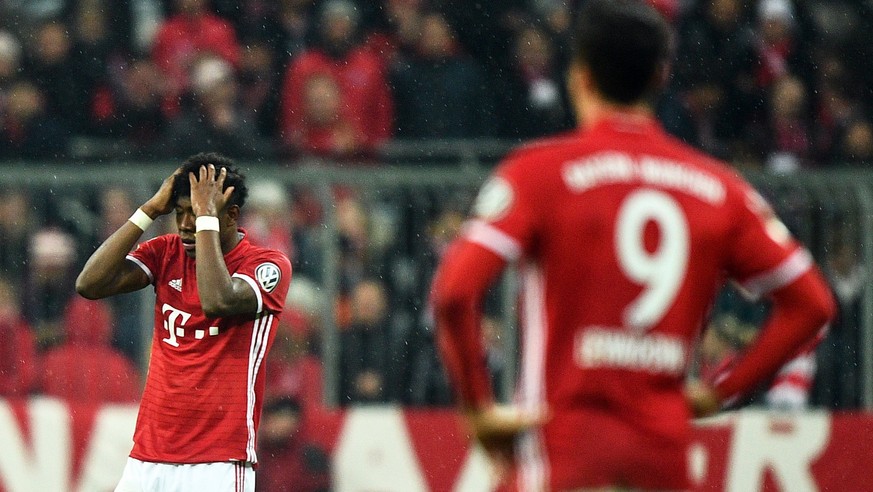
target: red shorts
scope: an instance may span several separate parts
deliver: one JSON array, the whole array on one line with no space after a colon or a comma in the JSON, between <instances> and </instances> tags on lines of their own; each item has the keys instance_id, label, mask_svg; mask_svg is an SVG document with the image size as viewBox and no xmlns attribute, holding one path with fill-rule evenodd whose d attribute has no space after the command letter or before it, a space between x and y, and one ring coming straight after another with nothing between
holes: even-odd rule
<instances>
[{"instance_id":1,"label":"red shorts","mask_svg":"<svg viewBox=\"0 0 873 492\"><path fill-rule=\"evenodd\" d=\"M688 474L688 447L690 443L690 430L688 422L678 421L673 433L657 433L604 412L579 412L569 416L555 416L545 428L522 438L518 446L518 469L512 489L522 491L556 491L614 486L652 490L687 490L690 486Z\"/></svg>"}]
</instances>

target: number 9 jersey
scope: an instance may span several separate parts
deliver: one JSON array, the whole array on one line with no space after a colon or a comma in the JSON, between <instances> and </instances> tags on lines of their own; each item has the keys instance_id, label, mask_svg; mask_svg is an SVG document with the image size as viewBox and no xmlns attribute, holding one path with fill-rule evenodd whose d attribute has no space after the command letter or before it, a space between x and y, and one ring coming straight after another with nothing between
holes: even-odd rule
<instances>
[{"instance_id":1,"label":"number 9 jersey","mask_svg":"<svg viewBox=\"0 0 873 492\"><path fill-rule=\"evenodd\" d=\"M460 247L476 245L508 262L519 260L521 283L522 360L516 398L519 405L532 410L546 406L552 418L547 426L524 439L519 451L530 483L549 479L554 488L598 483L598 473L604 473L604 485L620 474L609 466L626 466L630 486L657 489L683 488L685 470L653 470L652 462L683 462L689 437L689 411L682 391L691 351L715 296L728 278L735 281L752 296L761 296L790 283L814 267L810 255L791 236L767 204L735 171L668 136L654 120L623 115L602 120L580 133L533 143L511 154L484 185L473 207L474 218L466 225ZM454 383L464 385L476 378L452 374Z\"/></svg>"}]
</instances>

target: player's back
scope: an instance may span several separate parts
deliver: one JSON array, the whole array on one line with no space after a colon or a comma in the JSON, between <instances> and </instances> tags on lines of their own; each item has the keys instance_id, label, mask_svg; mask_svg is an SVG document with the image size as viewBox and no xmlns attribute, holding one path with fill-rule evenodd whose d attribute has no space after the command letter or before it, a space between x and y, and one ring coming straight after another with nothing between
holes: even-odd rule
<instances>
[{"instance_id":1,"label":"player's back","mask_svg":"<svg viewBox=\"0 0 873 492\"><path fill-rule=\"evenodd\" d=\"M520 151L501 172L511 181L529 211L531 236L526 243L523 270L525 347L521 387L522 400L547 402L552 410L598 407L670 435L686 427L687 412L681 389L691 346L711 302L729 269L726 245L732 238L738 200L742 200L741 183L725 168L667 136L653 122L618 120L603 122L583 133L538 144Z\"/></svg>"}]
</instances>

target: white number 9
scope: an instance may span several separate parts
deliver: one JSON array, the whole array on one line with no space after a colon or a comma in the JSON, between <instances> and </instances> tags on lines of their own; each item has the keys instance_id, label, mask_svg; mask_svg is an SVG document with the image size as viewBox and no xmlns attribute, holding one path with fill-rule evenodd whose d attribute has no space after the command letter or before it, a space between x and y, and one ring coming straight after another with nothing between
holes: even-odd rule
<instances>
[{"instance_id":1,"label":"white number 9","mask_svg":"<svg viewBox=\"0 0 873 492\"><path fill-rule=\"evenodd\" d=\"M659 191L643 189L628 196L619 209L615 233L615 242L618 262L625 275L634 282L644 286L642 293L627 306L624 313L624 321L626 325L643 331L658 323L672 304L685 276L688 261L689 239L687 220L682 209L670 195ZM657 226L660 236L657 249L652 252L647 251L644 242L645 226L651 221Z\"/></svg>"}]
</instances>

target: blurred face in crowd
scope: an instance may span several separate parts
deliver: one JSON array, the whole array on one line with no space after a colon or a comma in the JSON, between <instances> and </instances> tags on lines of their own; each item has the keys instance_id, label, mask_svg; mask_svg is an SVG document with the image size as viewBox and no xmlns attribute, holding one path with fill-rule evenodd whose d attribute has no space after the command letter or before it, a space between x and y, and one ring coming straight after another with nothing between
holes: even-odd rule
<instances>
[{"instance_id":1,"label":"blurred face in crowd","mask_svg":"<svg viewBox=\"0 0 873 492\"><path fill-rule=\"evenodd\" d=\"M41 113L43 108L43 97L37 87L31 83L26 81L21 81L12 86L9 92L7 106L7 114L10 119L22 123L28 122Z\"/></svg>"},{"instance_id":2,"label":"blurred face in crowd","mask_svg":"<svg viewBox=\"0 0 873 492\"><path fill-rule=\"evenodd\" d=\"M534 27L525 27L519 33L516 39L515 46L515 53L518 65L529 69L536 72L543 72L547 70L551 64L551 60L553 53L551 42L541 30Z\"/></svg>"},{"instance_id":3,"label":"blurred face in crowd","mask_svg":"<svg viewBox=\"0 0 873 492\"><path fill-rule=\"evenodd\" d=\"M304 89L304 110L308 124L317 127L329 126L336 122L339 118L341 101L339 88L335 80L330 75L314 75L307 80Z\"/></svg>"},{"instance_id":4,"label":"blurred face in crowd","mask_svg":"<svg viewBox=\"0 0 873 492\"><path fill-rule=\"evenodd\" d=\"M450 27L443 16L438 14L428 14L422 20L422 34L419 43L419 47L421 54L428 58L444 58L450 56L454 49L454 38Z\"/></svg>"},{"instance_id":5,"label":"blurred face in crowd","mask_svg":"<svg viewBox=\"0 0 873 492\"><path fill-rule=\"evenodd\" d=\"M372 281L363 281L356 286L352 294L352 307L354 319L358 322L368 326L375 326L383 321L386 313L386 302L384 290L379 283Z\"/></svg>"},{"instance_id":6,"label":"blurred face in crowd","mask_svg":"<svg viewBox=\"0 0 873 492\"><path fill-rule=\"evenodd\" d=\"M843 141L843 153L849 157L856 161L868 161L873 160L873 125L867 121L860 120L854 122L847 128L845 137Z\"/></svg>"},{"instance_id":7,"label":"blurred face in crowd","mask_svg":"<svg viewBox=\"0 0 873 492\"><path fill-rule=\"evenodd\" d=\"M94 8L89 8L81 10L76 18L76 29L78 38L90 44L95 44L105 38L107 34L106 15L104 9Z\"/></svg>"},{"instance_id":8,"label":"blurred face in crowd","mask_svg":"<svg viewBox=\"0 0 873 492\"><path fill-rule=\"evenodd\" d=\"M355 32L357 28L357 20L356 13L346 6L339 6L328 9L322 16L322 36L328 48L340 51L346 49L351 46Z\"/></svg>"},{"instance_id":9,"label":"blurred face in crowd","mask_svg":"<svg viewBox=\"0 0 873 492\"><path fill-rule=\"evenodd\" d=\"M107 225L104 229L110 233L116 230L125 223L133 211L134 207L130 196L128 192L121 188L108 188L103 191L101 195L101 210L103 218Z\"/></svg>"},{"instance_id":10,"label":"blurred face in crowd","mask_svg":"<svg viewBox=\"0 0 873 492\"><path fill-rule=\"evenodd\" d=\"M707 12L709 18L713 25L719 29L724 31L732 29L738 22L742 10L742 6L739 0L710 0Z\"/></svg>"},{"instance_id":11,"label":"blurred face in crowd","mask_svg":"<svg viewBox=\"0 0 873 492\"><path fill-rule=\"evenodd\" d=\"M201 14L206 12L207 6L207 0L176 0L176 8L179 13L192 16Z\"/></svg>"},{"instance_id":12,"label":"blurred face in crowd","mask_svg":"<svg viewBox=\"0 0 873 492\"><path fill-rule=\"evenodd\" d=\"M0 323L14 321L20 316L19 303L17 298L10 282L4 278L0 278Z\"/></svg>"},{"instance_id":13,"label":"blurred face in crowd","mask_svg":"<svg viewBox=\"0 0 873 492\"><path fill-rule=\"evenodd\" d=\"M69 53L71 46L70 39L63 24L52 22L42 27L38 33L36 43L36 54L42 63L49 65L57 64L65 59Z\"/></svg>"},{"instance_id":14,"label":"blurred face in crowd","mask_svg":"<svg viewBox=\"0 0 873 492\"><path fill-rule=\"evenodd\" d=\"M796 118L803 114L806 104L806 92L803 83L798 79L794 77L785 77L774 84L771 105L771 109L773 116L777 119L785 119Z\"/></svg>"},{"instance_id":15,"label":"blurred face in crowd","mask_svg":"<svg viewBox=\"0 0 873 492\"><path fill-rule=\"evenodd\" d=\"M124 73L124 87L127 100L135 106L143 108L151 107L158 104L164 92L165 85L164 80L157 67L150 60L140 60L133 63Z\"/></svg>"},{"instance_id":16,"label":"blurred face in crowd","mask_svg":"<svg viewBox=\"0 0 873 492\"><path fill-rule=\"evenodd\" d=\"M0 225L4 238L20 237L26 234L31 224L30 207L30 203L26 192L19 190L10 190L0 195Z\"/></svg>"}]
</instances>

